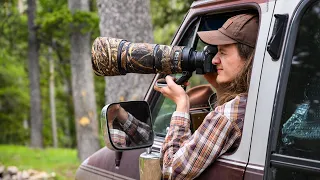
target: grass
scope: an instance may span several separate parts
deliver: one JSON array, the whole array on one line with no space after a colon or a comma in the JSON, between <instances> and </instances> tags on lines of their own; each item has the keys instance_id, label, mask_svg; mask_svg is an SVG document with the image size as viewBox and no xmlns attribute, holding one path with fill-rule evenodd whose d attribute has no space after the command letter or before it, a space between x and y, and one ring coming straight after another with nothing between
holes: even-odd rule
<instances>
[{"instance_id":1,"label":"grass","mask_svg":"<svg viewBox=\"0 0 320 180\"><path fill-rule=\"evenodd\" d=\"M19 170L23 170L32 169L39 171L44 171L48 173L55 172L58 180L74 179L75 174L77 167L81 164L77 157L77 151L72 149L59 149L61 148L56 149L52 148L40 149L34 149L27 147L23 146L7 145L0 145L0 164L7 166L16 166Z\"/></svg>"}]
</instances>

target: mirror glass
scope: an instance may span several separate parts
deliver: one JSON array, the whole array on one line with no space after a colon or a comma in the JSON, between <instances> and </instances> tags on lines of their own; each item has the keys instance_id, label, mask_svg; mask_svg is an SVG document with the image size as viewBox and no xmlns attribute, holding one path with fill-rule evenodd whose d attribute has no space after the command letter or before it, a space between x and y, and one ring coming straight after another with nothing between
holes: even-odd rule
<instances>
[{"instance_id":1,"label":"mirror glass","mask_svg":"<svg viewBox=\"0 0 320 180\"><path fill-rule=\"evenodd\" d=\"M130 101L128 102L123 102L110 104L105 106L102 110L102 116L101 121L104 138L106 145L109 149L117 150L121 150L143 148L152 146L154 136L152 128L151 112L148 103L144 101Z\"/></svg>"}]
</instances>

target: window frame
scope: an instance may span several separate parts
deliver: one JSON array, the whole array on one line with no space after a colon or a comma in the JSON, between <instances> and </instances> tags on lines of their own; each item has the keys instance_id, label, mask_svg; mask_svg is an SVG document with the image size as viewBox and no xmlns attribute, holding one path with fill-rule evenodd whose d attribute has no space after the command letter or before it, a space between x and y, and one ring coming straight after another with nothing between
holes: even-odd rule
<instances>
[{"instance_id":1,"label":"window frame","mask_svg":"<svg viewBox=\"0 0 320 180\"><path fill-rule=\"evenodd\" d=\"M282 114L288 82L292 64L292 59L295 48L301 20L305 14L306 10L314 4L320 1L316 0L305 0L300 2L295 10L291 19L289 22L288 34L286 42L284 46L284 53L283 60L281 64L280 72L279 77L276 93L275 100L273 107L273 112L271 122L271 127L269 133L267 152L267 155L265 165L264 179L272 179L272 175L271 168L287 168L305 172L310 173L316 173L320 175L320 161L292 156L276 153L276 148L278 140L280 129Z\"/></svg>"},{"instance_id":2,"label":"window frame","mask_svg":"<svg viewBox=\"0 0 320 180\"><path fill-rule=\"evenodd\" d=\"M185 28L185 30L181 36L181 38L179 38L179 40L177 44L179 45L187 32L190 30L195 23L197 23L196 26L199 26L201 20L202 19L198 17L200 16L198 16L194 18L190 21L190 25ZM152 97L149 104L150 104L150 108L152 112L155 107L161 94L160 92L156 91L153 90L154 94L150 96ZM163 76L156 76L155 78L160 79L158 78L163 78ZM174 36L173 41L176 38L177 34L177 33ZM180 29L181 27L181 25L177 31L178 32ZM171 42L171 45L173 45L173 42ZM193 40L193 44L194 42L195 37Z\"/></svg>"},{"instance_id":3,"label":"window frame","mask_svg":"<svg viewBox=\"0 0 320 180\"><path fill-rule=\"evenodd\" d=\"M232 14L233 12L229 11L231 12L226 13L208 14L202 14L198 15L191 19L188 26L187 26L177 42L177 46L185 46L195 49L193 50L197 50L197 46L199 41L201 41L197 34L197 33L203 24L201 24L209 18L219 16L222 14ZM164 102L164 97L161 96L161 93L157 92L156 91L153 97L150 102L152 102L150 104L152 116L153 118L154 110L159 104L157 103L162 102L160 108L161 110L161 107ZM159 137L164 138L166 134L163 134L155 132L155 136ZM191 37L188 41L185 41L185 38L190 37L187 35L191 35ZM160 78L163 78L163 76L160 76L156 79ZM195 32L192 34L190 34L190 32ZM153 119L153 124L155 120L156 119ZM186 44L181 44L183 43L188 43ZM171 42L172 46L173 42Z\"/></svg>"},{"instance_id":4,"label":"window frame","mask_svg":"<svg viewBox=\"0 0 320 180\"><path fill-rule=\"evenodd\" d=\"M197 16L191 19L189 24L182 34L177 43L177 46L182 46L181 44L183 41L186 35L191 31L193 31L193 28L195 28L195 32L192 38L191 42L192 46L191 48L194 48L195 42L197 35L197 31L200 25L202 18L201 16ZM161 97L161 93L157 91L154 91L155 94L152 97L150 101L150 107L152 115L153 117L153 112L156 107L157 107L157 103L158 103L160 99L162 102L161 107L162 105L165 97ZM166 137L165 136L165 135L159 133L155 133L155 136L162 138ZM163 78L164 78L164 76L160 76L156 79ZM177 34L174 35L173 41L176 38ZM173 44L173 42L171 42L171 47ZM181 27L181 25L178 30L178 32Z\"/></svg>"}]
</instances>

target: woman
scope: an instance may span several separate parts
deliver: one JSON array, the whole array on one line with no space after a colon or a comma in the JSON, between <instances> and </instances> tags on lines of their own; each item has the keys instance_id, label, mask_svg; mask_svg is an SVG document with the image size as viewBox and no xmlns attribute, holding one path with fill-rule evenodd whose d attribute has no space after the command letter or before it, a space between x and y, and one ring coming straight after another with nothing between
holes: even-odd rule
<instances>
[{"instance_id":1,"label":"woman","mask_svg":"<svg viewBox=\"0 0 320 180\"><path fill-rule=\"evenodd\" d=\"M217 72L204 75L207 80L216 90L216 101L211 112L206 117L197 130L191 135L190 128L189 105L189 98L181 86L176 84L171 76L166 76L167 87L160 88L156 86L153 88L176 103L176 111L173 113L169 129L161 150L161 155L163 166L163 179L193 179L203 172L208 166L229 149L237 147L241 139L243 123L252 64L258 28L258 17L252 14L241 14L230 18L226 21L222 27L215 31L207 31L198 33L201 40L208 44L214 45L218 45L218 52L212 60L212 64L216 65Z\"/></svg>"}]
</instances>

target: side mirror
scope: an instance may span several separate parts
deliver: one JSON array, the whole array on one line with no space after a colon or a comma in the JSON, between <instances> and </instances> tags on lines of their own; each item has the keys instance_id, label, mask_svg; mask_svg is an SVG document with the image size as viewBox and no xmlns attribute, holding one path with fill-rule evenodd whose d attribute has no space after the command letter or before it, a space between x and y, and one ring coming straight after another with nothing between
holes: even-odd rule
<instances>
[{"instance_id":1,"label":"side mirror","mask_svg":"<svg viewBox=\"0 0 320 180\"><path fill-rule=\"evenodd\" d=\"M132 101L128 102L113 103L104 106L101 112L101 126L106 146L110 149L118 151L136 149L151 147L153 143L154 137L154 133L152 128L152 124L151 113L150 108L147 102L143 101Z\"/></svg>"}]
</instances>

